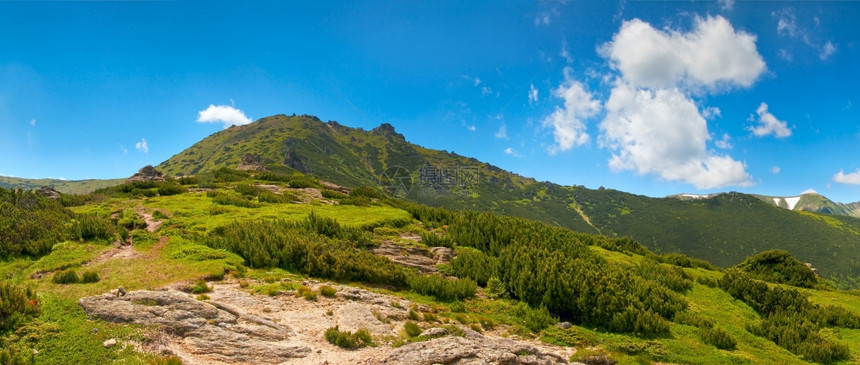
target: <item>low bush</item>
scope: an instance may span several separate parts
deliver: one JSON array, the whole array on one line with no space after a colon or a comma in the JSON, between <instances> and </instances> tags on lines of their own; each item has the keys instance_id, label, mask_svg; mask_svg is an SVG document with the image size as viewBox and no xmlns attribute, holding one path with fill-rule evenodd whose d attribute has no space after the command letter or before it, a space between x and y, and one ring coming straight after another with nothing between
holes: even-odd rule
<instances>
[{"instance_id":1,"label":"low bush","mask_svg":"<svg viewBox=\"0 0 860 365\"><path fill-rule=\"evenodd\" d=\"M194 294L199 294L208 293L212 291L212 288L203 280L198 280L194 285L190 287L191 292Z\"/></svg>"},{"instance_id":2,"label":"low bush","mask_svg":"<svg viewBox=\"0 0 860 365\"><path fill-rule=\"evenodd\" d=\"M442 301L460 300L474 296L478 285L472 279L448 279L443 276L435 275L412 275L409 281L409 285L411 289L420 294L433 296Z\"/></svg>"},{"instance_id":3,"label":"low bush","mask_svg":"<svg viewBox=\"0 0 860 365\"><path fill-rule=\"evenodd\" d=\"M323 285L319 290L320 294L327 298L332 298L336 296L336 290L334 287L327 285Z\"/></svg>"},{"instance_id":4,"label":"low bush","mask_svg":"<svg viewBox=\"0 0 860 365\"><path fill-rule=\"evenodd\" d=\"M369 331L365 329L360 329L354 333L347 331L340 331L337 326L327 329L324 335L325 339L330 343L342 348L349 349L354 349L366 346L376 346Z\"/></svg>"},{"instance_id":5,"label":"low bush","mask_svg":"<svg viewBox=\"0 0 860 365\"><path fill-rule=\"evenodd\" d=\"M421 329L415 322L411 321L407 321L404 325L404 329L406 333L409 337L414 337L418 336L423 332Z\"/></svg>"},{"instance_id":6,"label":"low bush","mask_svg":"<svg viewBox=\"0 0 860 365\"><path fill-rule=\"evenodd\" d=\"M713 328L711 329L707 328L702 331L701 337L704 342L711 345L723 350L734 350L737 344L730 334L719 328Z\"/></svg>"},{"instance_id":7,"label":"low bush","mask_svg":"<svg viewBox=\"0 0 860 365\"><path fill-rule=\"evenodd\" d=\"M87 271L82 275L81 282L84 283L95 283L99 281L100 281L100 276L95 272L91 271Z\"/></svg>"},{"instance_id":8,"label":"low bush","mask_svg":"<svg viewBox=\"0 0 860 365\"><path fill-rule=\"evenodd\" d=\"M55 273L51 281L56 284L68 284L77 283L81 281L81 280L77 273L72 269L68 269L63 271Z\"/></svg>"}]
</instances>

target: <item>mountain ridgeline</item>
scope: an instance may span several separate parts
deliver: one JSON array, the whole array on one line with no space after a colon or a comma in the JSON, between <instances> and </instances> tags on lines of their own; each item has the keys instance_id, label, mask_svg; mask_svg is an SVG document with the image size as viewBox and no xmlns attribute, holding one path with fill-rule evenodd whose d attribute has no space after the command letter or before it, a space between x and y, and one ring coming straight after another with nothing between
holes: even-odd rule
<instances>
[{"instance_id":1,"label":"mountain ridgeline","mask_svg":"<svg viewBox=\"0 0 860 365\"><path fill-rule=\"evenodd\" d=\"M380 188L397 197L432 206L493 212L532 219L582 232L631 237L656 252L679 252L727 267L740 263L748 257L769 249L783 249L805 262L812 263L825 276L844 286L858 287L860 271L860 219L845 215L828 215L804 211L790 211L759 197L738 193L727 193L700 199L652 198L604 188L590 189L580 186L563 186L520 176L486 163L450 152L429 149L410 143L388 123L369 131L347 127L331 121L326 123L313 116L294 116L276 115L242 126L235 126L213 134L159 165L157 169L174 176L192 175L225 167L236 169L248 155L262 168L275 172L288 173L300 172L347 187L370 186Z\"/></svg>"}]
</instances>

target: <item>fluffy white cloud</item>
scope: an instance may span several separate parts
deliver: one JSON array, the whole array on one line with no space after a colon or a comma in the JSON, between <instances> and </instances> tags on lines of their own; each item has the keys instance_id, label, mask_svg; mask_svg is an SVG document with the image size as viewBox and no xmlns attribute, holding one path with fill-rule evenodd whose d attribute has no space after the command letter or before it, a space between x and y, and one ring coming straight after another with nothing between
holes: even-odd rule
<instances>
[{"instance_id":1,"label":"fluffy white cloud","mask_svg":"<svg viewBox=\"0 0 860 365\"><path fill-rule=\"evenodd\" d=\"M253 122L242 111L232 106L224 105L215 105L211 104L207 109L198 112L197 122L206 123L223 123L225 129L233 125L244 125Z\"/></svg>"},{"instance_id":2,"label":"fluffy white cloud","mask_svg":"<svg viewBox=\"0 0 860 365\"><path fill-rule=\"evenodd\" d=\"M815 190L810 188L811 189L807 189L802 192L801 195L810 194L817 194L819 193Z\"/></svg>"},{"instance_id":3,"label":"fluffy white cloud","mask_svg":"<svg viewBox=\"0 0 860 365\"><path fill-rule=\"evenodd\" d=\"M733 8L735 1L736 0L718 0L718 2L723 10L730 10Z\"/></svg>"},{"instance_id":4,"label":"fluffy white cloud","mask_svg":"<svg viewBox=\"0 0 860 365\"><path fill-rule=\"evenodd\" d=\"M587 143L589 139L584 121L598 113L601 109L601 104L599 100L594 99L592 94L586 90L583 84L571 78L567 69L564 83L552 91L553 95L564 100L564 107L556 107L555 111L544 119L542 123L544 127L552 127L555 144L548 149L549 154L555 154Z\"/></svg>"},{"instance_id":5,"label":"fluffy white cloud","mask_svg":"<svg viewBox=\"0 0 860 365\"><path fill-rule=\"evenodd\" d=\"M860 185L860 167L855 172L851 173L845 174L843 170L841 170L833 176L833 181L844 184L856 185Z\"/></svg>"},{"instance_id":6,"label":"fluffy white cloud","mask_svg":"<svg viewBox=\"0 0 860 365\"><path fill-rule=\"evenodd\" d=\"M498 138L503 139L507 139L506 126L505 124L502 124L498 131L495 133L495 137Z\"/></svg>"},{"instance_id":7,"label":"fluffy white cloud","mask_svg":"<svg viewBox=\"0 0 860 365\"><path fill-rule=\"evenodd\" d=\"M778 166L773 166L770 171L773 174L779 174L781 172L781 168Z\"/></svg>"},{"instance_id":8,"label":"fluffy white cloud","mask_svg":"<svg viewBox=\"0 0 860 365\"><path fill-rule=\"evenodd\" d=\"M147 141L143 137L140 141L135 144L135 149L144 153L148 153L149 149Z\"/></svg>"},{"instance_id":9,"label":"fluffy white cloud","mask_svg":"<svg viewBox=\"0 0 860 365\"><path fill-rule=\"evenodd\" d=\"M701 116L694 102L676 88L653 91L637 88L627 83L618 82L606 104L607 116L600 125L602 133L601 144L614 152L608 164L613 171L632 170L640 174L654 173L667 180L687 182L700 189L708 189L731 185L751 185L745 164L726 156L718 155L706 149L706 144L710 137L705 119Z\"/></svg>"},{"instance_id":10,"label":"fluffy white cloud","mask_svg":"<svg viewBox=\"0 0 860 365\"><path fill-rule=\"evenodd\" d=\"M535 88L533 84L530 84L530 89L528 94L529 102L533 103L538 101L538 90Z\"/></svg>"},{"instance_id":11,"label":"fluffy white cloud","mask_svg":"<svg viewBox=\"0 0 860 365\"><path fill-rule=\"evenodd\" d=\"M822 48L820 53L819 56L821 60L825 60L827 59L836 52L837 48L831 41L829 41L825 43L825 44Z\"/></svg>"},{"instance_id":12,"label":"fluffy white cloud","mask_svg":"<svg viewBox=\"0 0 860 365\"><path fill-rule=\"evenodd\" d=\"M476 131L476 126L474 125L470 125L466 127L468 130L473 132Z\"/></svg>"},{"instance_id":13,"label":"fluffy white cloud","mask_svg":"<svg viewBox=\"0 0 860 365\"><path fill-rule=\"evenodd\" d=\"M703 86L713 88L723 85L739 85L745 87L752 85L765 70L765 63L756 48L756 36L740 31L735 31L731 24L722 16L695 19L694 30L686 33L668 29L660 30L654 28L649 24L638 19L625 21L618 33L614 35L612 41L602 46L601 50L626 81L638 87L656 88L672 88L680 84L693 87Z\"/></svg>"},{"instance_id":14,"label":"fluffy white cloud","mask_svg":"<svg viewBox=\"0 0 860 365\"><path fill-rule=\"evenodd\" d=\"M766 103L762 102L756 111L758 124L755 126L748 127L748 130L752 131L755 136L762 137L773 134L777 138L783 138L791 136L792 132L787 126L787 121L781 121L768 111L768 107ZM756 117L751 115L748 121L756 121Z\"/></svg>"}]
</instances>

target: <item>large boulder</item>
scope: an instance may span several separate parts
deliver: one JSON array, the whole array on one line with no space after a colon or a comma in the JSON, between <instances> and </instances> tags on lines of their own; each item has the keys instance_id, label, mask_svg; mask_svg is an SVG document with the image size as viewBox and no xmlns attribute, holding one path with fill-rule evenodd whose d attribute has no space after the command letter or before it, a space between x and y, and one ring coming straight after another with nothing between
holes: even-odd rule
<instances>
[{"instance_id":1,"label":"large boulder","mask_svg":"<svg viewBox=\"0 0 860 365\"><path fill-rule=\"evenodd\" d=\"M127 184L128 183L136 181L165 181L163 173L157 170L151 165L147 165L139 170L139 172L126 179Z\"/></svg>"},{"instance_id":2,"label":"large boulder","mask_svg":"<svg viewBox=\"0 0 860 365\"><path fill-rule=\"evenodd\" d=\"M39 188L38 192L44 197L51 199L59 199L60 197L60 193L56 190L53 188L49 186L43 186Z\"/></svg>"},{"instance_id":3,"label":"large boulder","mask_svg":"<svg viewBox=\"0 0 860 365\"><path fill-rule=\"evenodd\" d=\"M422 342L417 342L393 349L380 363L385 364L394 364L427 365L438 364L461 365L482 365L496 364L519 365L567 364L566 359L556 354L544 351L529 344L508 339L497 339L485 337L478 333L467 329L465 337L452 336L433 339Z\"/></svg>"}]
</instances>

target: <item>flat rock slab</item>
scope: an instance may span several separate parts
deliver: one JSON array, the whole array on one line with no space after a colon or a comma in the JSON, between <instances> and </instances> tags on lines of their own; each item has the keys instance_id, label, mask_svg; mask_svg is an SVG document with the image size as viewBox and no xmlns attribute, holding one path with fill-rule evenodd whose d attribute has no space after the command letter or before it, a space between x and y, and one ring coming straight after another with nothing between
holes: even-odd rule
<instances>
[{"instance_id":1,"label":"flat rock slab","mask_svg":"<svg viewBox=\"0 0 860 365\"><path fill-rule=\"evenodd\" d=\"M243 315L236 311L197 300L181 292L173 290L161 291L152 291L142 290L130 292L124 296L118 296L107 294L82 298L80 304L89 316L115 323L130 323L162 326L166 332L181 338L188 352L197 355L204 355L215 360L231 363L261 363L274 364L305 357L311 351L309 347L286 344L282 342L295 333L292 329L267 319L252 315Z\"/></svg>"},{"instance_id":2,"label":"flat rock slab","mask_svg":"<svg viewBox=\"0 0 860 365\"><path fill-rule=\"evenodd\" d=\"M536 365L567 364L566 360L557 354L546 352L528 344L507 339L489 338L468 330L465 337L449 336L410 344L391 350L380 364L427 365L439 364L456 365L484 365L495 364L518 365Z\"/></svg>"}]
</instances>

